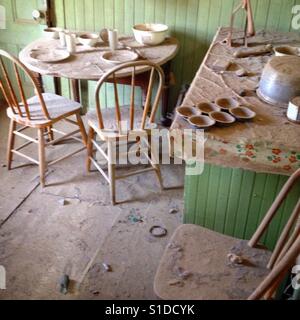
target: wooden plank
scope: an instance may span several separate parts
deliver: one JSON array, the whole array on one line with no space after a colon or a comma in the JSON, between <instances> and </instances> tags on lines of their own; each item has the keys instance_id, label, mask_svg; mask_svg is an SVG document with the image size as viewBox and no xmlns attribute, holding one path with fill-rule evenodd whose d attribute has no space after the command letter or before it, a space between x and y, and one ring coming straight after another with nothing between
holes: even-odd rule
<instances>
[{"instance_id":1,"label":"wooden plank","mask_svg":"<svg viewBox=\"0 0 300 320\"><path fill-rule=\"evenodd\" d=\"M134 23L136 24L141 23L145 21L145 0L138 0L140 1L135 1L134 6Z\"/></svg>"},{"instance_id":2,"label":"wooden plank","mask_svg":"<svg viewBox=\"0 0 300 320\"><path fill-rule=\"evenodd\" d=\"M266 27L267 30L272 30L277 31L279 27L280 18L282 9L284 2L280 0L272 0L270 3L270 7L269 9Z\"/></svg>"},{"instance_id":3,"label":"wooden plank","mask_svg":"<svg viewBox=\"0 0 300 320\"><path fill-rule=\"evenodd\" d=\"M155 17L154 22L157 23L165 23L166 13L166 0L158 0L160 1L155 1Z\"/></svg>"},{"instance_id":4,"label":"wooden plank","mask_svg":"<svg viewBox=\"0 0 300 320\"><path fill-rule=\"evenodd\" d=\"M229 201L229 195L230 189L227 187L231 185L232 177L232 170L223 170L221 171L220 180L220 185L219 189L218 196L219 201L217 203L215 216L214 223L214 230L215 230L221 233L224 233L225 225L225 220L224 211L227 211L227 209Z\"/></svg>"},{"instance_id":5,"label":"wooden plank","mask_svg":"<svg viewBox=\"0 0 300 320\"><path fill-rule=\"evenodd\" d=\"M263 1L258 1L254 19L255 19L256 29L265 29L267 25L267 21L268 13L270 6L270 0L265 0Z\"/></svg>"},{"instance_id":6,"label":"wooden plank","mask_svg":"<svg viewBox=\"0 0 300 320\"><path fill-rule=\"evenodd\" d=\"M84 5L84 17L85 29L83 30L90 31L94 31L98 32L101 30L96 29L95 26L95 1L93 0L85 0L83 1Z\"/></svg>"},{"instance_id":7,"label":"wooden plank","mask_svg":"<svg viewBox=\"0 0 300 320\"><path fill-rule=\"evenodd\" d=\"M217 206L217 202L215 201L215 197L210 195L219 195L220 187L219 180L220 182L221 171L221 167L217 168L216 166L214 169L215 170L211 170L210 175L210 179L207 187L208 189L208 193L207 204L205 210L205 224L207 228L213 229L215 220L216 210Z\"/></svg>"},{"instance_id":8,"label":"wooden plank","mask_svg":"<svg viewBox=\"0 0 300 320\"><path fill-rule=\"evenodd\" d=\"M233 170L232 168L232 174L231 185L227 187L230 189L228 205L227 206L228 210L225 213L226 219L225 224L225 228L224 233L229 235L233 235L234 233L234 229L236 220L238 204L239 204L240 194L240 186L242 182L243 175L242 170L235 169Z\"/></svg>"},{"instance_id":9,"label":"wooden plank","mask_svg":"<svg viewBox=\"0 0 300 320\"><path fill-rule=\"evenodd\" d=\"M251 201L249 205L249 212L247 221L246 225L245 236L246 239L250 239L251 237L254 233L259 223L258 219L259 219L258 215L256 214L250 214L253 212L257 213L260 212L262 204L263 194L265 187L267 176L266 174L256 174L254 183L253 184L252 198Z\"/></svg>"},{"instance_id":10,"label":"wooden plank","mask_svg":"<svg viewBox=\"0 0 300 320\"><path fill-rule=\"evenodd\" d=\"M184 52L183 75L182 81L189 83L191 82L194 76L195 70L189 67L189 65L193 65L195 56L194 55L196 45L195 41L196 31L196 24L198 16L198 12L199 2L198 0L189 0L188 3L187 17L186 30L185 32L188 34L185 41Z\"/></svg>"},{"instance_id":11,"label":"wooden plank","mask_svg":"<svg viewBox=\"0 0 300 320\"><path fill-rule=\"evenodd\" d=\"M297 2L300 4L300 1L299 0L295 2L295 0L285 0L282 5L281 11L280 14L278 21L278 30L283 32L287 32L290 31L292 18L293 18L292 10L291 9L293 5Z\"/></svg>"},{"instance_id":12,"label":"wooden plank","mask_svg":"<svg viewBox=\"0 0 300 320\"><path fill-rule=\"evenodd\" d=\"M149 23L154 22L155 18L155 1L145 1L145 22Z\"/></svg>"},{"instance_id":13,"label":"wooden plank","mask_svg":"<svg viewBox=\"0 0 300 320\"><path fill-rule=\"evenodd\" d=\"M235 237L244 239L245 235L245 231L247 223L247 219L249 214L249 208L252 196L255 177L255 173L248 171L243 171L243 176L242 183L240 186L240 191L241 193L237 210L237 215L235 225L234 233Z\"/></svg>"},{"instance_id":14,"label":"wooden plank","mask_svg":"<svg viewBox=\"0 0 300 320\"><path fill-rule=\"evenodd\" d=\"M184 219L185 223L192 223L204 226L213 230L233 236L245 239L250 239L259 224L287 179L288 177L269 174L251 172L238 169L222 168L215 166L206 165L204 172L201 176L186 176L185 199L185 215ZM273 249L275 243L282 229L300 196L300 186L297 186L290 195L285 203L280 210L278 215L274 220L262 241L268 248Z\"/></svg>"}]
</instances>

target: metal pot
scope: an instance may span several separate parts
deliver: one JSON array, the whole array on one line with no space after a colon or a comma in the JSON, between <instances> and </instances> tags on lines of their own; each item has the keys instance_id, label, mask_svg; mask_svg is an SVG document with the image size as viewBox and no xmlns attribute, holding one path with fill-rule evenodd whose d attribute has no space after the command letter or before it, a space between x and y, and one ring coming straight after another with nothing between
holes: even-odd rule
<instances>
[{"instance_id":1,"label":"metal pot","mask_svg":"<svg viewBox=\"0 0 300 320\"><path fill-rule=\"evenodd\" d=\"M295 56L285 56L281 57L275 57L269 60L263 71L261 79L257 93L260 98L266 102L275 105L286 105L295 97L300 95L300 58Z\"/></svg>"}]
</instances>

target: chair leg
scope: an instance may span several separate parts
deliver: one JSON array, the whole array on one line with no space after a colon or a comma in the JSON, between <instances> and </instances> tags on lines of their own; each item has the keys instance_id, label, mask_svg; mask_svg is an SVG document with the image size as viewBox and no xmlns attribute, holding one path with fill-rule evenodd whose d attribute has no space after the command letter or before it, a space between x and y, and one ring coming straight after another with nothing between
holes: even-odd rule
<instances>
[{"instance_id":1,"label":"chair leg","mask_svg":"<svg viewBox=\"0 0 300 320\"><path fill-rule=\"evenodd\" d=\"M110 164L109 162L108 166L108 170L110 183L110 189L111 201L112 205L115 205L116 203L116 183L115 174L116 168L114 164Z\"/></svg>"},{"instance_id":2,"label":"chair leg","mask_svg":"<svg viewBox=\"0 0 300 320\"><path fill-rule=\"evenodd\" d=\"M16 129L17 124L16 123L15 121L11 120L10 123L8 140L7 155L7 164L8 170L11 170L11 167L13 159L13 153L12 151L14 147L15 141L15 137L14 132Z\"/></svg>"},{"instance_id":3,"label":"chair leg","mask_svg":"<svg viewBox=\"0 0 300 320\"><path fill-rule=\"evenodd\" d=\"M94 137L95 133L94 129L90 127L89 130L87 144L87 162L86 160L87 171L90 172L91 170L91 159L93 156L93 145L92 141Z\"/></svg>"},{"instance_id":4,"label":"chair leg","mask_svg":"<svg viewBox=\"0 0 300 320\"><path fill-rule=\"evenodd\" d=\"M41 185L44 189L45 185L45 175L46 167L45 152L45 148L44 133L44 129L38 129L38 133L39 151L39 162L40 180Z\"/></svg>"},{"instance_id":5,"label":"chair leg","mask_svg":"<svg viewBox=\"0 0 300 320\"><path fill-rule=\"evenodd\" d=\"M48 127L47 126L46 130L48 134L48 137L49 141L53 141L54 139L54 132L52 131L53 127L52 125Z\"/></svg>"},{"instance_id":6,"label":"chair leg","mask_svg":"<svg viewBox=\"0 0 300 320\"><path fill-rule=\"evenodd\" d=\"M116 203L116 166L113 162L113 158L112 153L113 152L112 147L113 147L111 143L108 142L108 172L110 184L110 192L112 205L115 205Z\"/></svg>"},{"instance_id":7,"label":"chair leg","mask_svg":"<svg viewBox=\"0 0 300 320\"><path fill-rule=\"evenodd\" d=\"M81 134L83 142L84 145L87 146L87 140L88 140L85 128L80 114L78 114L80 113L76 114L77 121Z\"/></svg>"},{"instance_id":8,"label":"chair leg","mask_svg":"<svg viewBox=\"0 0 300 320\"><path fill-rule=\"evenodd\" d=\"M162 192L164 189L163 180L159 163L159 157L154 149L155 148L151 148L151 164L154 169L158 179L161 190Z\"/></svg>"},{"instance_id":9,"label":"chair leg","mask_svg":"<svg viewBox=\"0 0 300 320\"><path fill-rule=\"evenodd\" d=\"M163 180L160 167L159 165L154 165L155 171L156 174L160 185L161 191L165 190L164 189Z\"/></svg>"}]
</instances>

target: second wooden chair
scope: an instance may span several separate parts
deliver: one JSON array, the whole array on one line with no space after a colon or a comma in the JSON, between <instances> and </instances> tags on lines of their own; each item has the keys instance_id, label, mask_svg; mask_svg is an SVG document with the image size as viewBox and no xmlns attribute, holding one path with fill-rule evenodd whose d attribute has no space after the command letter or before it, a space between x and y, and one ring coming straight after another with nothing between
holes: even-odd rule
<instances>
[{"instance_id":1,"label":"second wooden chair","mask_svg":"<svg viewBox=\"0 0 300 320\"><path fill-rule=\"evenodd\" d=\"M112 204L116 204L116 180L123 179L133 175L141 174L153 170L157 175L161 188L163 188L163 183L160 168L158 162L158 157L152 149L151 156L149 154L150 143L143 149L142 144L147 142L146 140L151 133L150 129L155 122L155 118L162 92L164 83L164 73L160 67L148 61L136 61L117 66L102 76L97 85L96 92L96 110L92 111L87 114L89 128L88 141L88 154L87 167L90 172L92 162L110 185L111 199ZM151 167L139 170L123 175L116 176L116 151L122 143L128 143L129 133L132 137L136 137L136 141L129 141L138 145L136 151L146 157L150 163ZM140 106L136 109L135 104L136 77L138 73L150 70L149 85L144 110ZM131 77L131 84L130 105L121 107L116 80L119 71L128 69L128 76ZM109 108L105 110L101 110L99 95L101 89L106 82L112 82L114 90L114 108ZM95 155L96 151L100 153L108 163L108 175L103 169L96 160ZM153 92L156 76L158 76L158 87L154 95ZM124 151L126 157L129 155L128 150ZM153 104L151 104L152 98L152 94L155 98ZM103 147L105 142L106 148Z\"/></svg>"}]
</instances>

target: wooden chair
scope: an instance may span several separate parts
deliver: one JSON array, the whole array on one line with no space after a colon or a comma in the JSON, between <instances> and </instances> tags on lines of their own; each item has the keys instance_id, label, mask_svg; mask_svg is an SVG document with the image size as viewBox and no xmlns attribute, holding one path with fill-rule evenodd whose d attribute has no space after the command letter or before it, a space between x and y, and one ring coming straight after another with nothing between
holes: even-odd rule
<instances>
[{"instance_id":1,"label":"wooden chair","mask_svg":"<svg viewBox=\"0 0 300 320\"><path fill-rule=\"evenodd\" d=\"M81 105L66 98L50 93L42 93L37 81L26 67L14 56L0 49L0 89L8 105L7 111L7 115L10 119L10 124L8 141L7 160L8 171L12 169L13 155L18 155L38 165L40 173L40 181L43 188L45 185L45 173L48 165L52 165L73 155L85 149L87 142L86 132L80 114ZM52 161L47 164L45 157L45 148L62 142L67 138L71 138L83 142L84 146L77 150L57 159ZM69 133L54 129L53 125L63 120L77 127L77 129ZM37 144L38 148L39 160L37 160L21 152L19 152L33 143ZM25 79L28 79L31 86L33 86L36 96L27 99L24 85ZM23 133L30 128L37 128L38 138L33 138ZM28 141L15 149L15 135ZM14 77L8 73L8 65L14 73ZM82 140L74 136L80 132ZM54 140L54 133L62 136ZM68 118L75 115L75 121ZM45 136L49 136L49 142L46 142ZM17 89L16 91L13 84L16 84ZM20 103L18 97L20 97Z\"/></svg>"},{"instance_id":2,"label":"wooden chair","mask_svg":"<svg viewBox=\"0 0 300 320\"><path fill-rule=\"evenodd\" d=\"M262 299L271 299L288 271L296 264L297 257L300 253L300 197L278 241L273 253L269 251L258 243L270 224L276 213L292 188L300 179L300 169L290 177L250 241L240 240L194 225L183 225L176 230L161 260L154 282L154 288L156 295L162 299L228 300L232 299L236 300L245 299L253 300Z\"/></svg>"},{"instance_id":3,"label":"wooden chair","mask_svg":"<svg viewBox=\"0 0 300 320\"><path fill-rule=\"evenodd\" d=\"M145 143L146 138L150 133L149 129L155 122L155 118L163 88L164 82L164 73L160 67L148 61L136 61L117 66L102 76L97 85L96 90L96 110L88 113L87 116L89 128L88 141L88 149L87 170L91 171L91 163L93 163L109 184L112 204L116 204L116 181L131 176L154 170L158 178L161 187L163 190L163 183L160 168L157 161L157 156L153 151L151 156L148 155L149 149L146 150L141 147L141 142ZM129 134L137 138L133 143L139 145L139 152L146 156L152 167L132 172L125 175L116 176L116 164L114 160L116 157L115 150L123 143L127 141ZM149 85L144 110L141 108L135 108L135 95L136 73L141 68L150 68L150 72ZM118 91L116 82L117 72L126 68L132 80L131 85L130 106L124 106L120 107ZM114 108L110 108L105 110L101 110L99 95L101 89L106 81L113 82L115 103ZM108 175L101 167L94 157L97 150L105 158L108 164ZM153 89L156 75L158 75L159 83L155 95L153 93ZM151 107L152 94L155 96L153 104ZM107 151L103 148L103 144L107 145ZM96 141L98 136L102 145Z\"/></svg>"}]
</instances>

